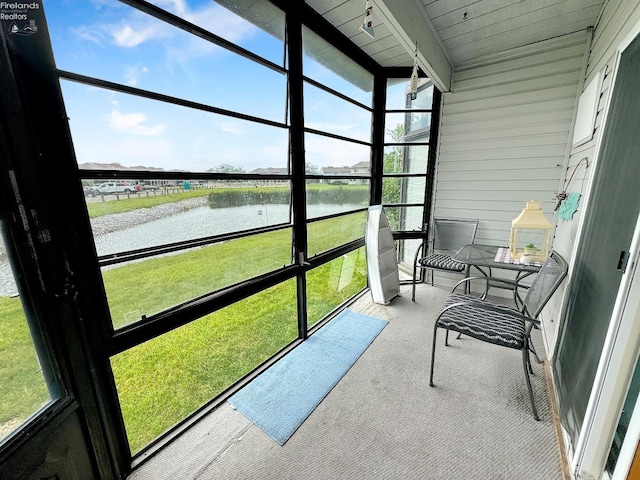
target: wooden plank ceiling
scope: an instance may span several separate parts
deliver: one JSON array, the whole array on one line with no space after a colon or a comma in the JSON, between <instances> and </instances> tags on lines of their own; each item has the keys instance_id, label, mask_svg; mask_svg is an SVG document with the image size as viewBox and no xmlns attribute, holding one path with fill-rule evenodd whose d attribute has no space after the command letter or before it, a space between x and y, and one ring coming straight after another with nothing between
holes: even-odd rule
<instances>
[{"instance_id":1,"label":"wooden plank ceiling","mask_svg":"<svg viewBox=\"0 0 640 480\"><path fill-rule=\"evenodd\" d=\"M383 66L410 66L413 62L413 55L407 41L402 42L398 35L398 29L412 30L411 26L401 24L391 25L396 19L379 14L384 10L399 11L396 9L407 7L419 9L420 15L410 15L411 22L421 22L423 27L432 31L454 70L473 64L484 58L518 47L582 30L595 25L606 0L372 0L375 39L358 30L364 19L365 0L306 0L309 5L374 59ZM428 60L429 52L421 52Z\"/></svg>"}]
</instances>

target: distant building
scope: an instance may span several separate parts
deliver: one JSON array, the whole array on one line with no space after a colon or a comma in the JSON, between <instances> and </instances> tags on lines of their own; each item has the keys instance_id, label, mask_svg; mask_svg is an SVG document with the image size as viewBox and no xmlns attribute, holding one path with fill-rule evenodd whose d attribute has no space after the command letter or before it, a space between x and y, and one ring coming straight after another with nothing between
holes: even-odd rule
<instances>
[{"instance_id":1,"label":"distant building","mask_svg":"<svg viewBox=\"0 0 640 480\"><path fill-rule=\"evenodd\" d=\"M340 176L355 175L370 176L370 166L369 162L360 162L352 166L334 167L322 167L321 170L323 175L328 176ZM342 179L340 180L324 179L322 183L334 184L343 183L352 185L366 183L367 179Z\"/></svg>"},{"instance_id":2,"label":"distant building","mask_svg":"<svg viewBox=\"0 0 640 480\"><path fill-rule=\"evenodd\" d=\"M266 168L258 168L253 170L249 172L250 174L267 175L288 175L288 168L284 167L285 168L273 167L268 167Z\"/></svg>"},{"instance_id":3,"label":"distant building","mask_svg":"<svg viewBox=\"0 0 640 480\"><path fill-rule=\"evenodd\" d=\"M258 168L253 170L249 172L250 174L263 175L280 175L284 176L289 174L289 171L287 167L267 167L265 168ZM283 178L283 180L275 179L255 180L251 180L251 183L265 185L283 185L287 180Z\"/></svg>"}]
</instances>

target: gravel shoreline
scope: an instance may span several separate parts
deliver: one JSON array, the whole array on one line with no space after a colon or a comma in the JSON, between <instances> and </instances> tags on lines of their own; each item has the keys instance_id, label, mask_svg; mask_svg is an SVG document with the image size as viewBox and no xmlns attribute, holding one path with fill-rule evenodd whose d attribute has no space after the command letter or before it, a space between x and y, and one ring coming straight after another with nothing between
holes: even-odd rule
<instances>
[{"instance_id":1,"label":"gravel shoreline","mask_svg":"<svg viewBox=\"0 0 640 480\"><path fill-rule=\"evenodd\" d=\"M163 204L148 208L101 216L91 220L91 224L94 236L102 235L163 218L195 208L208 205L208 197L204 196Z\"/></svg>"}]
</instances>

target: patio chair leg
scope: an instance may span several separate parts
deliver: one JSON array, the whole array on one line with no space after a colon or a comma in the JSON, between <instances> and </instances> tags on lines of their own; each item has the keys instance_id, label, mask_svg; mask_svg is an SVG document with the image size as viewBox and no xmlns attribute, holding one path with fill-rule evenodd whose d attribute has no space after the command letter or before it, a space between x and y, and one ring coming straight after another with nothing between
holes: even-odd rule
<instances>
[{"instance_id":1,"label":"patio chair leg","mask_svg":"<svg viewBox=\"0 0 640 480\"><path fill-rule=\"evenodd\" d=\"M540 420L537 411L533 394L531 382L529 375L529 370L530 366L528 360L528 350L525 344L523 348L523 362L525 377L531 404L533 415L535 420L538 421Z\"/></svg>"},{"instance_id":2,"label":"patio chair leg","mask_svg":"<svg viewBox=\"0 0 640 480\"><path fill-rule=\"evenodd\" d=\"M543 363L541 359L540 359L534 346L529 337L529 342L528 342L530 350L533 353L537 363L540 364L542 364Z\"/></svg>"},{"instance_id":3,"label":"patio chair leg","mask_svg":"<svg viewBox=\"0 0 640 480\"><path fill-rule=\"evenodd\" d=\"M416 281L416 269L417 271L416 265L414 265L413 272L412 291L412 301L416 302L415 301Z\"/></svg>"},{"instance_id":4,"label":"patio chair leg","mask_svg":"<svg viewBox=\"0 0 640 480\"><path fill-rule=\"evenodd\" d=\"M445 340L445 346L449 346L448 340L449 336L449 329L446 329Z\"/></svg>"},{"instance_id":5,"label":"patio chair leg","mask_svg":"<svg viewBox=\"0 0 640 480\"><path fill-rule=\"evenodd\" d=\"M436 346L437 326L437 321L435 326L433 334L432 353L431 358L430 373L429 386L434 387L433 379L434 369L435 352Z\"/></svg>"}]
</instances>

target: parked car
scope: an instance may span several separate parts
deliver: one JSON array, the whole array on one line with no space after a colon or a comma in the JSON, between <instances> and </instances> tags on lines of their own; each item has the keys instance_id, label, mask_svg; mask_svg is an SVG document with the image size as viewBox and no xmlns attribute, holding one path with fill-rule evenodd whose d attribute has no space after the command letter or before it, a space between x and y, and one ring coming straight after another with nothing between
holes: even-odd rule
<instances>
[{"instance_id":1,"label":"parked car","mask_svg":"<svg viewBox=\"0 0 640 480\"><path fill-rule=\"evenodd\" d=\"M127 193L131 193L136 192L135 185L126 183L116 182L111 181L109 182L105 182L101 184L97 187L100 194L108 194Z\"/></svg>"},{"instance_id":2,"label":"parked car","mask_svg":"<svg viewBox=\"0 0 640 480\"><path fill-rule=\"evenodd\" d=\"M90 186L83 186L83 191L85 196L92 197L99 194L100 193L98 189L96 187Z\"/></svg>"},{"instance_id":3,"label":"parked car","mask_svg":"<svg viewBox=\"0 0 640 480\"><path fill-rule=\"evenodd\" d=\"M155 191L158 187L155 185L150 184L145 182L140 182L136 185L139 185L143 191L144 190Z\"/></svg>"}]
</instances>

